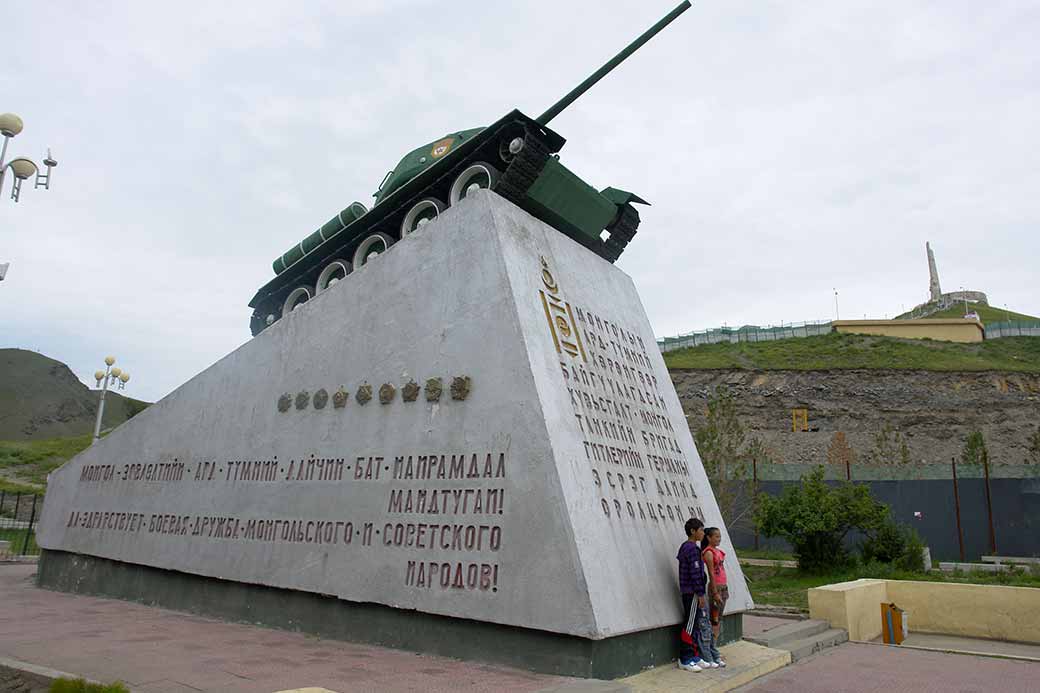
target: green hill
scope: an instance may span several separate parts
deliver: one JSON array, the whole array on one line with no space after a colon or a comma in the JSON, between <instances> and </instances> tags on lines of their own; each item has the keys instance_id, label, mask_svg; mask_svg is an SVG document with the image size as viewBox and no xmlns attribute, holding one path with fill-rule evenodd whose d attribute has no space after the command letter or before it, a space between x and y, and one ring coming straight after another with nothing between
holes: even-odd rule
<instances>
[{"instance_id":1,"label":"green hill","mask_svg":"<svg viewBox=\"0 0 1040 693\"><path fill-rule=\"evenodd\" d=\"M82 383L65 364L32 351L17 349L0 349L0 440L34 440L78 436L93 432L99 394ZM104 429L117 426L147 407L148 403L120 395L116 391L106 394L106 403L102 425Z\"/></svg>"},{"instance_id":2,"label":"green hill","mask_svg":"<svg viewBox=\"0 0 1040 693\"><path fill-rule=\"evenodd\" d=\"M1013 311L1007 311L1002 308L968 303L968 311L974 311L979 315L980 321L984 324L1011 320L1035 322L1040 322L1040 318L1035 317ZM962 318L965 312L962 303L928 316L927 319L954 318ZM909 319L910 313L905 313L896 317L896 319Z\"/></svg>"},{"instance_id":3,"label":"green hill","mask_svg":"<svg viewBox=\"0 0 1040 693\"><path fill-rule=\"evenodd\" d=\"M665 363L671 369L825 370L835 369L899 369L945 371L1001 371L1040 372L1040 339L1033 337L1010 337L970 344L833 333L828 335L753 343L724 343L700 346L664 353Z\"/></svg>"},{"instance_id":4,"label":"green hill","mask_svg":"<svg viewBox=\"0 0 1040 693\"><path fill-rule=\"evenodd\" d=\"M65 364L32 351L16 349L0 349L0 488L9 491L25 491L45 485L46 474L90 445L97 411L98 393L80 382ZM114 428L146 408L150 404L109 391L107 395L101 430Z\"/></svg>"}]
</instances>

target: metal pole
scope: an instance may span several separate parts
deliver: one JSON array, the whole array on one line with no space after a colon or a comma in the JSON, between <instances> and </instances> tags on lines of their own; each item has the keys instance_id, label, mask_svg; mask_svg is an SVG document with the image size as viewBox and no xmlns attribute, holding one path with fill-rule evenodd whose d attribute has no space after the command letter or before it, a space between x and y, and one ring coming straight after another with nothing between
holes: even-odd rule
<instances>
[{"instance_id":1,"label":"metal pole","mask_svg":"<svg viewBox=\"0 0 1040 693\"><path fill-rule=\"evenodd\" d=\"M5 164L4 164L8 142L10 136L4 134L2 149L0 149L0 193L2 193L4 174L5 176Z\"/></svg>"},{"instance_id":2,"label":"metal pole","mask_svg":"<svg viewBox=\"0 0 1040 693\"><path fill-rule=\"evenodd\" d=\"M20 503L20 498L21 494L19 491L16 495L16 503L14 513L14 520L17 521L18 519L18 515ZM13 526L17 526L16 524Z\"/></svg>"},{"instance_id":3,"label":"metal pole","mask_svg":"<svg viewBox=\"0 0 1040 693\"><path fill-rule=\"evenodd\" d=\"M1 489L0 490L0 519L2 519L2 514L3 508L6 498L6 491Z\"/></svg>"},{"instance_id":4,"label":"metal pole","mask_svg":"<svg viewBox=\"0 0 1040 693\"><path fill-rule=\"evenodd\" d=\"M685 0L673 10L635 40L559 101L538 117L536 121L541 125L546 125L557 115L577 99L603 77L617 66L682 13L691 7L689 0Z\"/></svg>"},{"instance_id":5,"label":"metal pole","mask_svg":"<svg viewBox=\"0 0 1040 693\"><path fill-rule=\"evenodd\" d=\"M34 493L30 518L23 543L22 551L22 555L28 555L28 550L29 540L32 533L35 519L37 497Z\"/></svg>"},{"instance_id":6,"label":"metal pole","mask_svg":"<svg viewBox=\"0 0 1040 693\"><path fill-rule=\"evenodd\" d=\"M960 561L965 563L965 555L960 511L958 485L956 471L956 458L952 456L951 461L953 477L953 485L955 504L955 510L960 556Z\"/></svg>"},{"instance_id":7,"label":"metal pole","mask_svg":"<svg viewBox=\"0 0 1040 693\"><path fill-rule=\"evenodd\" d=\"M851 481L850 459L846 458L845 463L847 475L847 481Z\"/></svg>"},{"instance_id":8,"label":"metal pole","mask_svg":"<svg viewBox=\"0 0 1040 693\"><path fill-rule=\"evenodd\" d=\"M997 555L997 551L995 539L992 510L989 473L988 460L988 452L984 448L983 453L983 463L987 508L990 548L993 555Z\"/></svg>"},{"instance_id":9,"label":"metal pole","mask_svg":"<svg viewBox=\"0 0 1040 693\"><path fill-rule=\"evenodd\" d=\"M98 409L92 442L92 446L99 439L106 393L109 380L109 373L112 366L106 366L106 372L100 396Z\"/></svg>"},{"instance_id":10,"label":"metal pole","mask_svg":"<svg viewBox=\"0 0 1040 693\"><path fill-rule=\"evenodd\" d=\"M837 288L834 288L835 304L835 311L836 315L835 320L840 320L838 306L838 293L836 289Z\"/></svg>"}]
</instances>

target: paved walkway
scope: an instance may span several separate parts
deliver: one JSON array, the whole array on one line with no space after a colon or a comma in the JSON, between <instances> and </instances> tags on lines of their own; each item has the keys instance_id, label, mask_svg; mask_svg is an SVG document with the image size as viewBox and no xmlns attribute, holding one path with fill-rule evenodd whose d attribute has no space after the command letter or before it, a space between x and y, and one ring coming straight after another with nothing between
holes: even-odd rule
<instances>
[{"instance_id":1,"label":"paved walkway","mask_svg":"<svg viewBox=\"0 0 1040 693\"><path fill-rule=\"evenodd\" d=\"M1030 659L1040 663L1040 645L999 641L946 635L912 633L903 641L902 646L945 651L956 651L969 653L988 654L1013 658Z\"/></svg>"},{"instance_id":2,"label":"paved walkway","mask_svg":"<svg viewBox=\"0 0 1040 693\"><path fill-rule=\"evenodd\" d=\"M108 682L120 677L138 693L188 693L203 691L264 693L307 686L322 687L342 692L448 691L623 691L618 684L540 675L512 669L338 641L324 640L300 634L224 622L117 600L80 596L38 589L31 582L37 566L0 564L0 656Z\"/></svg>"},{"instance_id":3,"label":"paved walkway","mask_svg":"<svg viewBox=\"0 0 1040 693\"><path fill-rule=\"evenodd\" d=\"M38 589L31 583L36 565L0 563L0 656L107 682L119 678L141 693L186 693L208 691L263 693L310 686L345 692L528 691L543 693L619 693L626 690L669 690L665 676L651 672L619 683L540 675L514 669L305 636L301 634L225 622L117 600L80 596ZM1000 693L1037 692L1040 670L1038 663L850 643L798 662L738 689L745 693L796 691L807 693L871 693L907 691L926 693L974 693L999 689ZM789 622L783 619L746 616L745 633L752 634ZM723 677L704 671L702 683ZM685 680L680 690L690 690L695 679Z\"/></svg>"},{"instance_id":4,"label":"paved walkway","mask_svg":"<svg viewBox=\"0 0 1040 693\"><path fill-rule=\"evenodd\" d=\"M1036 693L1040 688L1040 664L1029 662L933 652L861 643L846 643L772 673L736 690L742 693L885 693L980 693L992 691L1003 693Z\"/></svg>"}]
</instances>

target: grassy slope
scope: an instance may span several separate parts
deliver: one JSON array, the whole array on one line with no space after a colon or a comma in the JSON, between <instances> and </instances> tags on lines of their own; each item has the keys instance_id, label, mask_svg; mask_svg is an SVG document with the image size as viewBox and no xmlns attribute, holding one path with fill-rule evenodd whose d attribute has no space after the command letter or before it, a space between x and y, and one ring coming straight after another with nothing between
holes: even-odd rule
<instances>
[{"instance_id":1,"label":"grassy slope","mask_svg":"<svg viewBox=\"0 0 1040 693\"><path fill-rule=\"evenodd\" d=\"M974 344L967 344L832 333L828 335L757 343L713 344L664 353L665 362L669 369L758 369L817 370L840 369L901 369L947 371L978 371L982 370L1040 372L1040 339L1028 337L1005 338Z\"/></svg>"},{"instance_id":2,"label":"grassy slope","mask_svg":"<svg viewBox=\"0 0 1040 693\"><path fill-rule=\"evenodd\" d=\"M985 306L969 303L969 311L977 312L983 324L994 322L1001 322L1009 320L1040 322L1039 318L1013 311L1006 311L1001 307ZM944 310L928 316L927 319L953 318L962 318L965 312L963 302ZM895 319L906 319L910 313L904 313Z\"/></svg>"},{"instance_id":3,"label":"grassy slope","mask_svg":"<svg viewBox=\"0 0 1040 693\"><path fill-rule=\"evenodd\" d=\"M26 491L33 487L42 487L46 482L47 474L90 445L92 434L82 436L33 441L0 441L0 487L10 491Z\"/></svg>"}]
</instances>

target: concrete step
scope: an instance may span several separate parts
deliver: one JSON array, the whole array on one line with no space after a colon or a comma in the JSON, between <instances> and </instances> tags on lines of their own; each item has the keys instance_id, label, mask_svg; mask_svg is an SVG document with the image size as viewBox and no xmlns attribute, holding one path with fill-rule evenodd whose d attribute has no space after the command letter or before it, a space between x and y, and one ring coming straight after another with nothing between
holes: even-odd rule
<instances>
[{"instance_id":1,"label":"concrete step","mask_svg":"<svg viewBox=\"0 0 1040 693\"><path fill-rule=\"evenodd\" d=\"M785 642L780 648L791 652L792 663L822 650L848 641L848 633L843 629L828 629L815 635L801 639Z\"/></svg>"},{"instance_id":2,"label":"concrete step","mask_svg":"<svg viewBox=\"0 0 1040 693\"><path fill-rule=\"evenodd\" d=\"M686 693L723 693L741 688L757 678L790 664L791 656L787 650L766 648L746 641L738 641L721 647L720 651L727 664L727 668L718 668L696 673L679 670L673 662L615 682L627 685L632 693L661 693L679 691ZM559 689L553 688L545 689L544 693L571 693L571 689L562 685Z\"/></svg>"},{"instance_id":3,"label":"concrete step","mask_svg":"<svg viewBox=\"0 0 1040 693\"><path fill-rule=\"evenodd\" d=\"M949 562L939 562L939 569L944 572L953 572L957 570L964 572L1005 572L1014 567L1008 563L971 563Z\"/></svg>"},{"instance_id":4,"label":"concrete step","mask_svg":"<svg viewBox=\"0 0 1040 693\"><path fill-rule=\"evenodd\" d=\"M749 641L766 647L788 649L785 643L806 639L828 630L830 626L828 622L822 620L808 619L795 621L768 630L755 636L744 638Z\"/></svg>"},{"instance_id":5,"label":"concrete step","mask_svg":"<svg viewBox=\"0 0 1040 693\"><path fill-rule=\"evenodd\" d=\"M1034 557L990 556L984 555L981 558L982 563L1001 564L1040 565L1040 558Z\"/></svg>"}]
</instances>

